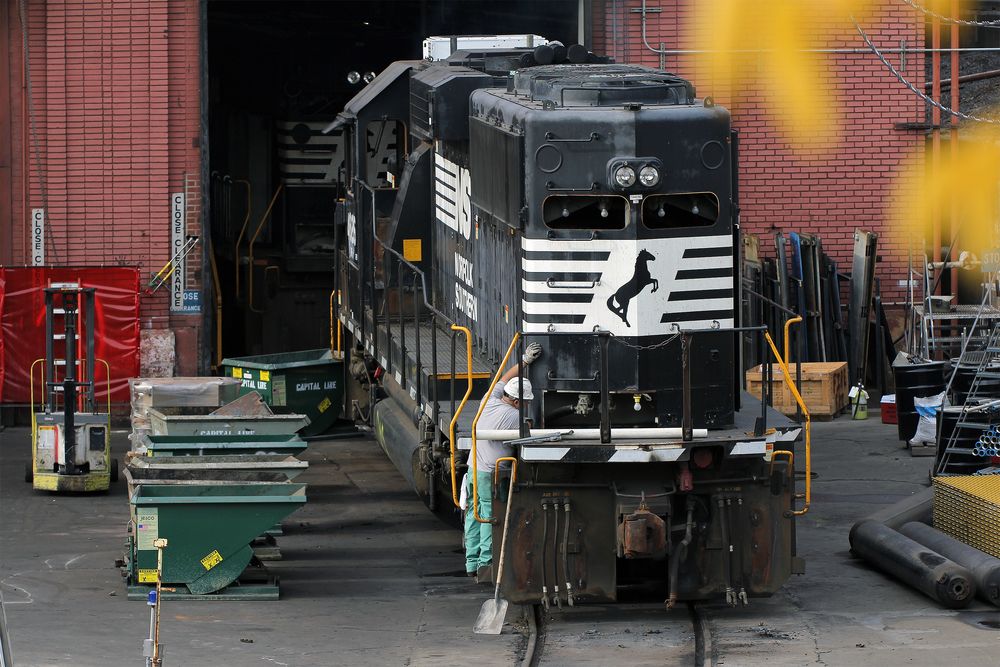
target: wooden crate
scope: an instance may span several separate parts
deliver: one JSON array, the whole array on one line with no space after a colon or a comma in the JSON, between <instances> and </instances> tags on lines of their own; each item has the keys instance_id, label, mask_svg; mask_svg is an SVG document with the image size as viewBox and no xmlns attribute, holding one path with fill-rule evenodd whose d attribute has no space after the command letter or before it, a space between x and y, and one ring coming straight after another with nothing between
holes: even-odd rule
<instances>
[{"instance_id":1,"label":"wooden crate","mask_svg":"<svg viewBox=\"0 0 1000 667\"><path fill-rule=\"evenodd\" d=\"M846 362L807 362L802 365L800 393L811 415L818 417L831 417L836 415L849 404L848 391L848 371ZM790 390L783 381L780 367L772 363L772 399L774 408L787 415L795 415L797 404ZM747 392L760 399L762 385L761 366L746 371ZM791 362L789 369L792 380L795 381L797 364Z\"/></svg>"}]
</instances>

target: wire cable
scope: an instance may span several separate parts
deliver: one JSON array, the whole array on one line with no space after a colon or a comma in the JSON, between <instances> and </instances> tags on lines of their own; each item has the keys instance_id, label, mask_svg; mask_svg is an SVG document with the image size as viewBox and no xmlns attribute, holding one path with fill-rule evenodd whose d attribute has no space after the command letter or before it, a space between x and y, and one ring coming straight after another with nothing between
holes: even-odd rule
<instances>
[{"instance_id":1,"label":"wire cable","mask_svg":"<svg viewBox=\"0 0 1000 667\"><path fill-rule=\"evenodd\" d=\"M962 25L992 28L1000 28L1000 20L988 21L980 21L959 19L941 14L929 8L914 2L914 0L900 0L905 4L916 10L945 23Z\"/></svg>"},{"instance_id":2,"label":"wire cable","mask_svg":"<svg viewBox=\"0 0 1000 667\"><path fill-rule=\"evenodd\" d=\"M1000 124L1000 119L983 117L965 113L951 108L935 100L920 90L900 73L875 45L867 34L853 17L851 19L864 42L868 48L894 76L897 80L925 102L945 113L965 120L993 124Z\"/></svg>"}]
</instances>

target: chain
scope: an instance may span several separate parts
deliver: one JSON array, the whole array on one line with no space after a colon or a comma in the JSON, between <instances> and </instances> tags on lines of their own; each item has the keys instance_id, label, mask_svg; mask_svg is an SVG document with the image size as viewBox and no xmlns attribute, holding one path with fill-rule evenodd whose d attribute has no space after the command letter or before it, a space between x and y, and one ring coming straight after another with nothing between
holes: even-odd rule
<instances>
[{"instance_id":1,"label":"chain","mask_svg":"<svg viewBox=\"0 0 1000 667\"><path fill-rule=\"evenodd\" d=\"M962 25L995 28L1000 28L1000 20L990 21L980 21L959 19L940 14L929 8L921 5L911 0L902 0L903 3L927 15L940 20L945 23Z\"/></svg>"},{"instance_id":2,"label":"chain","mask_svg":"<svg viewBox=\"0 0 1000 667\"><path fill-rule=\"evenodd\" d=\"M612 335L611 340L615 341L624 346L631 349L643 351L657 350L667 346L674 340L680 336L678 332L661 341L647 346L631 343L622 338Z\"/></svg>"},{"instance_id":3,"label":"chain","mask_svg":"<svg viewBox=\"0 0 1000 667\"><path fill-rule=\"evenodd\" d=\"M897 80L925 102L947 114L966 120L992 124L1000 124L1000 119L982 117L964 113L946 106L935 100L921 91L902 75L888 60L874 44L862 28L852 16L853 22L863 40L867 46L890 72L894 75Z\"/></svg>"}]
</instances>

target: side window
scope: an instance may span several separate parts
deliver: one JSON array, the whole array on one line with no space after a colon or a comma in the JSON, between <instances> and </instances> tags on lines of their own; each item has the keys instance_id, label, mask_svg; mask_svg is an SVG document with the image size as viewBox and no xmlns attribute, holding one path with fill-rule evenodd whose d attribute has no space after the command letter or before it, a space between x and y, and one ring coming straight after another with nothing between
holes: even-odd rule
<instances>
[{"instance_id":1,"label":"side window","mask_svg":"<svg viewBox=\"0 0 1000 667\"><path fill-rule=\"evenodd\" d=\"M629 218L628 200L621 196L615 195L596 196L592 195L575 195L563 196L548 196L543 203L543 218L545 225L551 229L618 230L625 229Z\"/></svg>"},{"instance_id":2,"label":"side window","mask_svg":"<svg viewBox=\"0 0 1000 667\"><path fill-rule=\"evenodd\" d=\"M643 198L641 214L643 224L649 229L665 229L710 226L716 222L719 216L719 200L714 193L703 192L699 193L677 193L662 195L651 195Z\"/></svg>"},{"instance_id":3,"label":"side window","mask_svg":"<svg viewBox=\"0 0 1000 667\"><path fill-rule=\"evenodd\" d=\"M392 118L369 122L366 128L365 147L366 181L374 188L394 188L398 187L405 152L406 136L405 124Z\"/></svg>"}]
</instances>

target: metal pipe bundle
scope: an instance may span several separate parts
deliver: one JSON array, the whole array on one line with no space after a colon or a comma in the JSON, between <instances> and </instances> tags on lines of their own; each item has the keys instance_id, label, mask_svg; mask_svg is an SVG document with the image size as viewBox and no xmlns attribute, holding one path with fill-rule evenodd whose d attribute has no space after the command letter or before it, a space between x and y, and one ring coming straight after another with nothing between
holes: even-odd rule
<instances>
[{"instance_id":1,"label":"metal pipe bundle","mask_svg":"<svg viewBox=\"0 0 1000 667\"><path fill-rule=\"evenodd\" d=\"M975 583L976 593L980 599L1000 608L1000 559L985 553L923 523L911 522L899 529L901 534L929 548L969 570Z\"/></svg>"},{"instance_id":2,"label":"metal pipe bundle","mask_svg":"<svg viewBox=\"0 0 1000 667\"><path fill-rule=\"evenodd\" d=\"M852 551L883 571L899 579L949 608L963 608L970 603L975 593L974 577L970 571L925 546L881 523L868 519L855 524L850 533L850 540Z\"/></svg>"}]
</instances>

